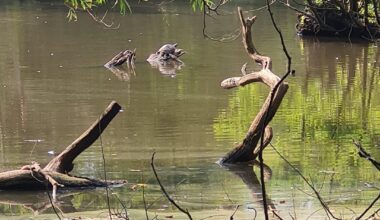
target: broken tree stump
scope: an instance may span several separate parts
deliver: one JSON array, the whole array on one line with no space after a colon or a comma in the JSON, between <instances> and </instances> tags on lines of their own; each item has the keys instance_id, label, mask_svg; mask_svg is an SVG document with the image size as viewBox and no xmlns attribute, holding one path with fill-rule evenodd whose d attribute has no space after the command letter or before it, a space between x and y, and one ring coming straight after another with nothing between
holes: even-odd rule
<instances>
[{"instance_id":1,"label":"broken tree stump","mask_svg":"<svg viewBox=\"0 0 380 220\"><path fill-rule=\"evenodd\" d=\"M122 51L120 52L104 65L106 68L110 68L120 66L125 63L127 63L129 69L134 67L134 62L136 58L136 49L132 50L128 50Z\"/></svg>"},{"instance_id":2,"label":"broken tree stump","mask_svg":"<svg viewBox=\"0 0 380 220\"><path fill-rule=\"evenodd\" d=\"M256 16L245 19L241 9L239 6L238 11L241 24L243 43L247 53L254 61L260 65L262 69L258 72L254 72L247 74L245 71L245 65L243 65L242 70L243 77L234 77L228 78L222 81L221 86L226 89L234 88L240 86L244 86L254 82L260 82L265 84L270 87L271 90L260 110L251 124L245 138L242 143L241 143L219 160L219 164L229 164L249 162L254 161L258 155L259 151L261 150L259 141L261 137L262 128L265 127L263 148L265 148L270 142L273 136L273 133L271 127L267 126L274 116L280 105L282 100L286 93L288 88L288 84L285 81L278 85L281 79L271 71L272 63L270 57L261 55L259 54L254 46L252 39L251 28L256 19ZM278 86L276 91L275 87Z\"/></svg>"},{"instance_id":3,"label":"broken tree stump","mask_svg":"<svg viewBox=\"0 0 380 220\"><path fill-rule=\"evenodd\" d=\"M99 119L94 122L90 127L63 151L49 162L44 168L41 168L38 163L34 162L30 165L26 165L19 169L0 173L0 190L9 189L45 189L46 184L53 189L53 195L55 195L56 187L103 187L114 184L121 184L126 182L124 181L107 181L92 179L85 177L77 177L68 174L74 167L73 160L85 150L93 144L112 120L119 112L122 107L114 101L109 104L109 105Z\"/></svg>"}]
</instances>

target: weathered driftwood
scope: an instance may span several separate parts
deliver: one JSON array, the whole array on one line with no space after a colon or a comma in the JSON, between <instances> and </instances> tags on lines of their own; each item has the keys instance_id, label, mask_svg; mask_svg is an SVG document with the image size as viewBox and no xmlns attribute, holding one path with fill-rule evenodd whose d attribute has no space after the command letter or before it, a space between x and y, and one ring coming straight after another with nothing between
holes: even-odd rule
<instances>
[{"instance_id":1,"label":"weathered driftwood","mask_svg":"<svg viewBox=\"0 0 380 220\"><path fill-rule=\"evenodd\" d=\"M264 125L265 129L264 136L264 147L269 143L273 135L271 127L267 126L270 121L271 121L280 105L282 100L288 89L288 84L285 82L281 83L278 88L271 102L271 97L274 92L274 88L281 79L271 71L271 66L272 66L270 57L260 55L255 48L252 40L251 27L255 21L256 17L248 18L245 21L242 10L238 7L238 13L240 18L242 31L243 44L249 56L256 62L261 65L262 69L258 72L254 72L247 74L245 72L245 64L242 69L243 76L239 77L232 77L224 80L221 84L223 88L228 89L246 85L255 82L262 82L271 88L271 89L261 109L253 121L242 143L241 143L226 155L218 161L222 164L227 164L252 161L256 159L260 150L260 145L259 141L261 136L261 131ZM266 118L267 111L268 113Z\"/></svg>"},{"instance_id":2,"label":"weathered driftwood","mask_svg":"<svg viewBox=\"0 0 380 220\"><path fill-rule=\"evenodd\" d=\"M92 124L90 128L88 129L62 152L54 158L42 169L38 164L34 162L30 165L26 165L19 169L0 173L0 190L9 189L41 189L45 188L46 184L53 188L53 195L55 195L56 187L91 187L106 186L110 184L119 184L125 181L105 181L87 178L85 177L78 177L67 174L74 168L73 160L91 145L101 134L114 117L117 115L121 108L119 104L113 101L106 109L100 118Z\"/></svg>"},{"instance_id":3,"label":"weathered driftwood","mask_svg":"<svg viewBox=\"0 0 380 220\"><path fill-rule=\"evenodd\" d=\"M136 49L132 50L128 50L122 51L120 52L104 65L106 68L115 67L119 66L127 62L128 68L133 68L135 59L136 59Z\"/></svg>"},{"instance_id":4,"label":"weathered driftwood","mask_svg":"<svg viewBox=\"0 0 380 220\"><path fill-rule=\"evenodd\" d=\"M132 50L128 50L122 51L119 53L108 62L105 65L103 65L120 79L124 81L129 81L130 77L128 76L131 74L135 74L135 67L134 63L136 58L136 49ZM127 63L127 68L123 68L125 67L121 65L125 63Z\"/></svg>"}]
</instances>

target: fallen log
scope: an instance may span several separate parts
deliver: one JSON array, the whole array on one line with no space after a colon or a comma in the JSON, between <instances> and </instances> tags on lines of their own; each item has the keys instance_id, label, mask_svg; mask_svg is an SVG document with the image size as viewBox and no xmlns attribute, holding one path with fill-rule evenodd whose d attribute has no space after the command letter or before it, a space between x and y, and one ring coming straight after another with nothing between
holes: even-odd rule
<instances>
[{"instance_id":1,"label":"fallen log","mask_svg":"<svg viewBox=\"0 0 380 220\"><path fill-rule=\"evenodd\" d=\"M271 90L268 95L263 105L253 121L242 143L241 143L219 160L219 164L230 164L254 161L261 149L259 141L261 136L262 128L265 127L263 148L269 144L273 136L272 129L267 125L271 121L280 105L282 100L286 93L288 88L288 84L283 82L277 86L281 79L271 71L272 65L270 57L261 55L259 54L254 46L252 39L251 28L257 17L254 17L245 19L241 8L238 8L238 12L241 24L243 43L247 53L254 61L260 65L262 69L258 72L246 73L244 64L241 71L244 76L227 78L221 82L221 87L227 89L244 86L254 82L260 82L270 87Z\"/></svg>"},{"instance_id":2,"label":"fallen log","mask_svg":"<svg viewBox=\"0 0 380 220\"><path fill-rule=\"evenodd\" d=\"M85 177L81 177L73 176L69 174L74 167L73 160L85 150L93 144L116 115L117 115L121 108L119 104L113 101L106 109L99 119L94 122L90 127L63 151L49 162L43 169L35 162L31 162L31 165L26 165L19 169L0 173L0 190L11 189L45 189L46 185L53 189L53 195L55 195L56 187L104 187L109 185L126 183L123 181L107 181L92 179Z\"/></svg>"}]
</instances>

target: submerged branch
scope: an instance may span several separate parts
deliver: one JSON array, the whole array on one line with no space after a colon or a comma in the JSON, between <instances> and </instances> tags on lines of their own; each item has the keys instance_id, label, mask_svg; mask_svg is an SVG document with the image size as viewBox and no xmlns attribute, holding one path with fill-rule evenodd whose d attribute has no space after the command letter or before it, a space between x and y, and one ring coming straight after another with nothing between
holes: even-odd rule
<instances>
[{"instance_id":1,"label":"submerged branch","mask_svg":"<svg viewBox=\"0 0 380 220\"><path fill-rule=\"evenodd\" d=\"M151 162L151 166L154 173L156 179L161 189L161 190L169 201L171 203L178 209L183 213L187 215L190 220L192 220L192 217L187 209L186 210L179 206L169 195L166 191L159 178L157 173L155 169L154 162L155 151L152 155Z\"/></svg>"}]
</instances>

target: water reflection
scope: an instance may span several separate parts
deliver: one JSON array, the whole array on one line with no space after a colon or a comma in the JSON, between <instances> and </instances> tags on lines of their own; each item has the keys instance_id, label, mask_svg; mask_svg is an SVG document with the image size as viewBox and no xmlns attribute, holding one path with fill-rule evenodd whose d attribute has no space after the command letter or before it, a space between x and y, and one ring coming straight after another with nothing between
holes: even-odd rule
<instances>
[{"instance_id":1,"label":"water reflection","mask_svg":"<svg viewBox=\"0 0 380 220\"><path fill-rule=\"evenodd\" d=\"M254 161L253 163L249 165L245 164L239 164L223 166L224 168L238 177L239 177L246 186L251 192L252 198L254 203L257 203L259 207L262 206L263 197L262 196L262 188L261 183L258 178L255 172L254 171L255 167L258 171L260 165L258 161ZM268 165L264 164L264 182L268 182L271 179L272 175L272 171ZM268 206L270 206L271 210L276 210L274 204L268 197L266 194Z\"/></svg>"},{"instance_id":2,"label":"water reflection","mask_svg":"<svg viewBox=\"0 0 380 220\"><path fill-rule=\"evenodd\" d=\"M149 167L149 159L154 150L161 157L157 162L164 185L191 211L208 215L222 212L228 218L238 204L254 202L250 189L258 188L257 179L251 172L244 181L213 163L231 149L235 142L241 142L251 121L268 93L267 88L257 85L236 90L223 91L218 83L233 73L239 75L241 64L249 61L239 40L226 44L204 40L202 34L202 17L193 13L185 0L173 6L165 5L165 14L157 10L158 6L138 4L133 14L120 18L120 30L104 30L86 16L80 17L77 23L67 23L65 10L57 6L41 5L29 0L11 4L0 8L0 14L3 19L0 23L0 57L0 170L8 170L22 166L30 158L42 164L49 161L48 151L59 152L88 127L111 100L117 100L125 111L115 119L102 137L109 179L126 179L131 183L141 183L141 175L133 170L142 170L145 175L147 201L153 203L152 210L159 212L163 205L169 206L165 210L176 212L163 198ZM375 188L368 189L364 183L371 183L378 188L379 176L367 162L357 157L356 149L351 144L351 138L359 138L374 158L380 158L378 147L380 143L379 52L377 46L297 39L294 33L293 13L276 7L281 16L280 24L292 53L297 76L288 79L290 87L280 109L271 124L274 131L273 144L298 168L306 175L312 177L316 185L325 186L321 195L342 205L355 208L368 205L379 192ZM166 72L176 76L173 80L161 75L145 61L136 63L136 76L127 69L115 70L116 77L101 65L119 49L121 41L124 48L138 48L138 61L149 55L152 49L163 42L177 42L187 50L186 68ZM293 190L294 185L305 191L302 180L268 148L265 152L266 163L272 168L272 178L267 184L269 195L278 210L288 210L294 197L296 207L308 215L319 208L318 202L302 193ZM260 52L272 56L275 72L281 73L286 63L271 25L264 12L260 12L256 25L260 33L255 35ZM100 157L100 143L97 142L77 159L75 173L82 176L102 178L102 161ZM103 190L90 193L74 195L73 202L77 211L107 209ZM240 25L232 5L229 13L208 30L216 34L235 29ZM144 210L140 191L132 192L127 186L114 191L135 210ZM238 211L249 217L253 213L245 208ZM13 213L5 205L1 205L2 213ZM14 210L13 214L26 215L24 210ZM319 171L334 172L333 178ZM36 144L25 140L45 140ZM117 207L117 201L111 198L113 207ZM35 201L46 201L43 195ZM108 14L119 19L118 13ZM329 184L322 184L329 177Z\"/></svg>"},{"instance_id":3,"label":"water reflection","mask_svg":"<svg viewBox=\"0 0 380 220\"><path fill-rule=\"evenodd\" d=\"M44 191L31 192L27 191L21 194L18 194L6 192L0 192L0 204L3 204L2 213L20 212L23 208L31 212L35 215L41 214L45 212L52 212L52 203L47 195ZM55 207L64 213L71 213L79 211L73 204L73 200L74 196L79 194L82 192L76 192L70 191L72 192L59 193L56 202L54 202Z\"/></svg>"},{"instance_id":4,"label":"water reflection","mask_svg":"<svg viewBox=\"0 0 380 220\"><path fill-rule=\"evenodd\" d=\"M148 61L152 67L157 69L159 70L161 74L168 76L175 76L177 71L183 69L181 68L185 65L184 64L182 61L178 60L162 61L148 60Z\"/></svg>"},{"instance_id":5,"label":"water reflection","mask_svg":"<svg viewBox=\"0 0 380 220\"><path fill-rule=\"evenodd\" d=\"M135 69L135 68L134 64L130 64L132 65L127 65L127 68L126 68L123 66L107 66L106 68L110 71L119 79L123 81L128 81L130 80L130 76L136 76Z\"/></svg>"}]
</instances>

